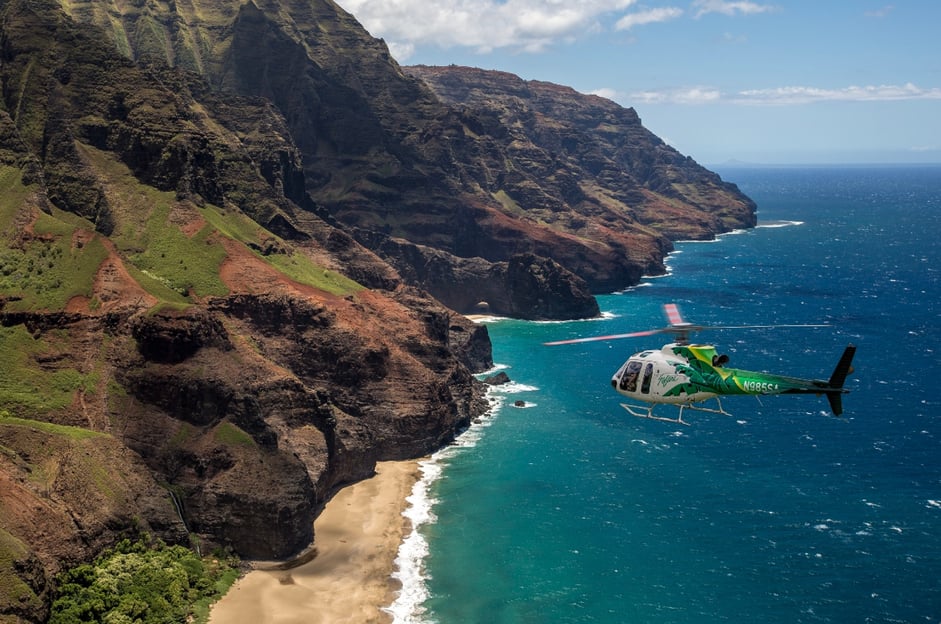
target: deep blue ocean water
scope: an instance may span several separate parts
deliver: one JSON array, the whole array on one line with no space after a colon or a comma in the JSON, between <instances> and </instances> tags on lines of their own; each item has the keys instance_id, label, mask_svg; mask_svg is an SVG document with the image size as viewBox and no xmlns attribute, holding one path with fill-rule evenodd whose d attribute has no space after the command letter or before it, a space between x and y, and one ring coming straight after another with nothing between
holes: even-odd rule
<instances>
[{"instance_id":1,"label":"deep blue ocean water","mask_svg":"<svg viewBox=\"0 0 941 624\"><path fill-rule=\"evenodd\" d=\"M488 321L496 360L516 383L494 398L494 413L453 446L424 463L425 476L414 493L410 513L419 528L399 553L404 592L392 609L397 622L480 623L941 622L941 274L941 167L720 168L718 172L758 202L760 227L705 243L679 243L668 273L626 292L599 297L605 319L562 323ZM660 336L545 348L543 341L661 327L666 323L661 307L675 301L687 320L705 324L771 324L830 323L832 327L715 331L695 336L729 354L734 367L827 379L846 343L859 346L843 418L829 417L825 398L811 396L731 397L722 403L734 416L686 412L690 427L628 416L608 380L629 354L670 341Z\"/></svg>"}]
</instances>

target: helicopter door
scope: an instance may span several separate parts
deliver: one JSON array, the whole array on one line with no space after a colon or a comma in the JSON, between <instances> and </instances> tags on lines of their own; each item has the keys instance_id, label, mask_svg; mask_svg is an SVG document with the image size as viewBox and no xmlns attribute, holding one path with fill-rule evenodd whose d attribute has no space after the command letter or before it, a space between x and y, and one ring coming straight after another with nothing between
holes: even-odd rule
<instances>
[{"instance_id":1,"label":"helicopter door","mask_svg":"<svg viewBox=\"0 0 941 624\"><path fill-rule=\"evenodd\" d=\"M641 391L644 394L649 394L653 371L653 363L648 363L645 369L642 382Z\"/></svg>"}]
</instances>

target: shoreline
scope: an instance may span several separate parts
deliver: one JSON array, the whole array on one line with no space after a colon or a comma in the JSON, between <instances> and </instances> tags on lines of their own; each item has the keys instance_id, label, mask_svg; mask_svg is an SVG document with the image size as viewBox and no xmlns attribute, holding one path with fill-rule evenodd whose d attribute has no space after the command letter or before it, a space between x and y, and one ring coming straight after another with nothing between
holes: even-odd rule
<instances>
[{"instance_id":1,"label":"shoreline","mask_svg":"<svg viewBox=\"0 0 941 624\"><path fill-rule=\"evenodd\" d=\"M407 498L420 477L419 460L377 462L375 476L343 488L329 501L314 523L314 543L311 548L316 554L312 559L286 569L270 566L265 569L255 568L237 580L225 595L211 607L209 624L236 624L249 621L259 624L386 624L392 622L392 616L384 609L393 603L400 585L392 576L399 547L411 528L410 523L403 514L408 505Z\"/></svg>"}]
</instances>

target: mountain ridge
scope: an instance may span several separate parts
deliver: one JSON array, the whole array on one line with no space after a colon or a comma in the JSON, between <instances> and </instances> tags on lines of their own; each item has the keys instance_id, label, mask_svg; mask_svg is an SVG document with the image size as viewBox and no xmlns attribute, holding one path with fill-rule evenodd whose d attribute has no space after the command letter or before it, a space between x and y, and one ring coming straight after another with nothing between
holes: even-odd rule
<instances>
[{"instance_id":1,"label":"mountain ridge","mask_svg":"<svg viewBox=\"0 0 941 624\"><path fill-rule=\"evenodd\" d=\"M92 558L126 532L149 531L169 542L228 548L250 558L284 558L310 545L313 519L334 489L372 474L376 461L420 456L443 446L487 408L483 385L471 374L493 366L487 329L460 315L486 303L490 311L526 318L581 318L598 314L592 292L622 287L659 268L672 243L659 224L637 222L629 197L652 215L669 207L671 234L705 237L753 222L754 205L732 187L692 180L687 190L617 187L626 166L594 135L523 100L508 106L507 86L482 73L473 78L495 90L493 97L449 103L434 78L400 66L350 15L328 0L297 3L212 1L115 3L0 0L0 351L0 482L4 483L0 529L0 617L35 623L46 618L58 570ZM561 87L551 89L566 106L585 112L586 102ZM636 113L610 108L640 135ZM701 187L701 211L688 200ZM693 166L668 151L668 161Z\"/></svg>"}]
</instances>

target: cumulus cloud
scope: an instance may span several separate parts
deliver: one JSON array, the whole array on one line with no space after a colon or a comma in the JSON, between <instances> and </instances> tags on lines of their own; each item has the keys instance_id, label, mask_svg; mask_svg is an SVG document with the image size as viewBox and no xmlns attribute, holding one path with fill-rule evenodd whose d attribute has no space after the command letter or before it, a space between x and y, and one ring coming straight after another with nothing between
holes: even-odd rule
<instances>
[{"instance_id":1,"label":"cumulus cloud","mask_svg":"<svg viewBox=\"0 0 941 624\"><path fill-rule=\"evenodd\" d=\"M573 41L589 34L611 29L622 31L645 25L677 19L688 12L675 6L653 7L636 7L638 0L435 0L339 0L344 8L351 13L375 36L384 37L396 59L406 60L418 46L431 45L442 48L463 47L486 53L498 49L534 52L540 52L559 42ZM692 0L690 14L697 18L710 12L729 16L753 14L776 10L775 6L750 0Z\"/></svg>"},{"instance_id":2,"label":"cumulus cloud","mask_svg":"<svg viewBox=\"0 0 941 624\"><path fill-rule=\"evenodd\" d=\"M716 103L720 102L743 105L800 105L831 101L847 101L866 102L912 100L941 100L941 88L923 88L911 83L900 85L854 86L839 88L825 88L801 86L787 86L774 88L742 90L737 92L725 93L718 89L704 86L699 86L677 89L642 91L621 95L608 90L612 95L607 96L629 103L661 104L665 103L690 105Z\"/></svg>"},{"instance_id":3,"label":"cumulus cloud","mask_svg":"<svg viewBox=\"0 0 941 624\"><path fill-rule=\"evenodd\" d=\"M389 40L392 48L408 53L414 45L431 44L446 48L457 46L472 48L484 53L499 48L511 48L529 51L541 51L553 43L572 39L585 33L600 30L603 16L623 12L637 0L442 0L434 2L423 0L341 0L345 9L350 12L373 34Z\"/></svg>"},{"instance_id":4,"label":"cumulus cloud","mask_svg":"<svg viewBox=\"0 0 941 624\"><path fill-rule=\"evenodd\" d=\"M634 26L663 22L680 17L685 12L681 9L672 7L665 7L646 10L626 15L618 20L615 25L615 30L628 30Z\"/></svg>"}]
</instances>

